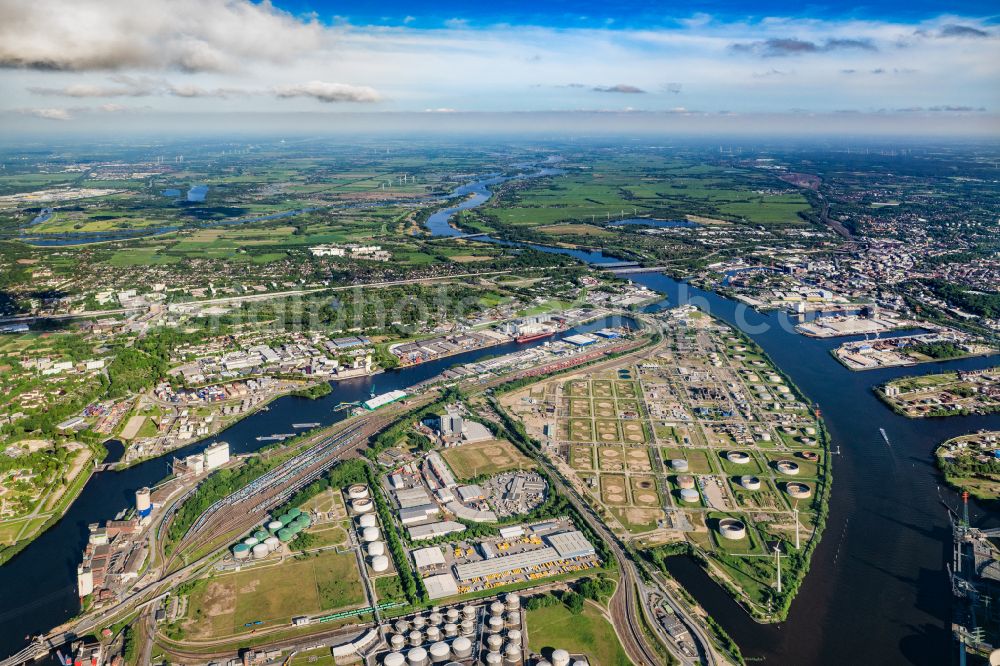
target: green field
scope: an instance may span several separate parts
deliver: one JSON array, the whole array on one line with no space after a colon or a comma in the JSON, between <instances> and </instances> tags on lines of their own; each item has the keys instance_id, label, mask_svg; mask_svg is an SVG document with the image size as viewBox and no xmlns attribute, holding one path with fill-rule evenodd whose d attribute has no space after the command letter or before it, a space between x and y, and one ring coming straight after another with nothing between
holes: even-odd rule
<instances>
[{"instance_id":1,"label":"green field","mask_svg":"<svg viewBox=\"0 0 1000 666\"><path fill-rule=\"evenodd\" d=\"M486 474L491 475L514 469L531 469L535 467L534 463L511 444L502 440L489 441L463 445L443 450L441 454L458 479L467 479Z\"/></svg>"},{"instance_id":2,"label":"green field","mask_svg":"<svg viewBox=\"0 0 1000 666\"><path fill-rule=\"evenodd\" d=\"M364 594L354 555L330 550L317 555L288 561L279 565L265 565L231 574L220 575L199 583L190 597L185 628L191 637L221 637L251 631L244 624L262 620L260 627L288 624L293 616L361 606L364 602Z\"/></svg>"},{"instance_id":3,"label":"green field","mask_svg":"<svg viewBox=\"0 0 1000 666\"><path fill-rule=\"evenodd\" d=\"M630 662L619 641L611 624L589 601L581 614L575 615L561 603L541 609L527 611L526 620L528 627L529 649L549 658L553 649L566 649L572 654L585 654L591 664L603 666L629 666Z\"/></svg>"}]
</instances>

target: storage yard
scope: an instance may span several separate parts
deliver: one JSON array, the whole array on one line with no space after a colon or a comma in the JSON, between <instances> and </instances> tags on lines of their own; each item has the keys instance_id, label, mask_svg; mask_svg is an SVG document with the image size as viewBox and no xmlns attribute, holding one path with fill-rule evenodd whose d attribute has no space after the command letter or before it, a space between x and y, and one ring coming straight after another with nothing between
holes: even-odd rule
<instances>
[{"instance_id":1,"label":"storage yard","mask_svg":"<svg viewBox=\"0 0 1000 666\"><path fill-rule=\"evenodd\" d=\"M621 536L650 547L684 538L715 560L723 578L746 591L751 604L769 597L775 561L755 557L769 554L772 543L781 542L784 550L806 547L814 532L816 516L825 497L826 452L815 413L752 345L729 328L692 309L677 309L666 319L668 348L638 362L525 387L502 398L504 406L523 421L528 433L544 443L547 453Z\"/></svg>"},{"instance_id":2,"label":"storage yard","mask_svg":"<svg viewBox=\"0 0 1000 666\"><path fill-rule=\"evenodd\" d=\"M852 370L867 370L890 367L907 366L947 359L948 360L995 353L996 347L984 343L967 334L957 331L944 331L908 336L891 337L842 343L833 353L837 360ZM941 357L934 355L946 353L948 355Z\"/></svg>"},{"instance_id":3,"label":"storage yard","mask_svg":"<svg viewBox=\"0 0 1000 666\"><path fill-rule=\"evenodd\" d=\"M1000 410L1000 368L990 368L982 370L974 370L933 374L894 380L878 388L876 393L896 411L911 418L972 414L989 414Z\"/></svg>"}]
</instances>

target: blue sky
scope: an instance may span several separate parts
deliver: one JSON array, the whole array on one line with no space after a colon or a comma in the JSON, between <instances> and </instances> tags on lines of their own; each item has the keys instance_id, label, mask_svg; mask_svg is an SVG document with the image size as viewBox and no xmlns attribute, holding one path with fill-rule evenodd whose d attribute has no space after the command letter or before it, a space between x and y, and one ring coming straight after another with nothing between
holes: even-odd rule
<instances>
[{"instance_id":1,"label":"blue sky","mask_svg":"<svg viewBox=\"0 0 1000 666\"><path fill-rule=\"evenodd\" d=\"M10 0L0 5L0 111L6 117L68 123L153 114L436 113L643 113L710 118L735 115L836 114L923 116L936 122L945 117L994 118L1000 107L1000 6L963 0L943 5L922 0L881 2L865 6L796 3L784 0L703 3L696 7L632 2L455 2L320 2L316 0L142 0Z\"/></svg>"}]
</instances>

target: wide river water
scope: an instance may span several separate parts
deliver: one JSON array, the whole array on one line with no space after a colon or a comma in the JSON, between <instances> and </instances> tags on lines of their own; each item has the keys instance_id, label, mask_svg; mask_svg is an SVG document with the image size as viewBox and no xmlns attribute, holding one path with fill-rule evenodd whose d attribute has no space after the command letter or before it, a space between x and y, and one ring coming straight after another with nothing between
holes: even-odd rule
<instances>
[{"instance_id":1,"label":"wide river water","mask_svg":"<svg viewBox=\"0 0 1000 666\"><path fill-rule=\"evenodd\" d=\"M833 459L833 491L827 528L787 621L779 625L758 625L688 558L671 558L670 570L738 642L748 660L784 665L911 664L938 666L956 661L949 630L952 601L945 563L948 559L950 531L943 501L957 507L956 494L943 487L931 453L943 439L984 428L1000 429L1000 416L911 420L895 415L876 398L871 387L892 377L994 365L994 360L982 358L896 369L852 373L835 361L828 351L845 339L819 340L796 335L786 314L762 314L731 300L656 273L631 275L633 280L665 295L666 299L647 308L652 311L690 302L748 333L821 409L838 455ZM168 473L168 458L160 458L123 471L96 474L64 518L0 569L0 654L11 654L24 645L24 635L42 632L72 617L80 609L75 591L75 571L90 523L108 518L132 503L135 488L156 483ZM544 342L523 345L512 343L334 385L333 393L317 401L286 397L273 402L269 411L252 415L212 439L180 449L174 455L189 455L220 439L229 442L234 454L258 449L257 435L288 432L291 422L334 423L345 414L331 411L335 404L365 399L370 394L414 385L455 364ZM435 236L461 235L449 223L452 214L487 202L491 186L504 181L500 176L458 187L454 195L469 198L428 218L427 226ZM596 264L618 261L599 252L532 246ZM973 502L970 507L973 524L997 525L1000 521ZM574 330L594 330L607 324L602 319ZM878 429L884 428L892 444L886 445Z\"/></svg>"}]
</instances>

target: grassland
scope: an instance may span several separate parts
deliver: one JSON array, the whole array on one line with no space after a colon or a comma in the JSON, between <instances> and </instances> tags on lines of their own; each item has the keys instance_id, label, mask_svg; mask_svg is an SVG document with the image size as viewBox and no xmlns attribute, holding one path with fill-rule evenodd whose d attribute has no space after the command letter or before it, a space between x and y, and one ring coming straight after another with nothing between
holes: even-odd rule
<instances>
[{"instance_id":1,"label":"grassland","mask_svg":"<svg viewBox=\"0 0 1000 666\"><path fill-rule=\"evenodd\" d=\"M263 628L289 623L293 616L362 606L365 601L354 554L329 551L273 565L260 565L247 570L215 576L199 582L190 596L185 630L191 638L215 638L250 632L246 624L261 621Z\"/></svg>"},{"instance_id":2,"label":"grassland","mask_svg":"<svg viewBox=\"0 0 1000 666\"><path fill-rule=\"evenodd\" d=\"M443 450L441 454L458 479L470 479L485 475L491 475L514 469L533 469L536 464L505 440L491 440L489 441L467 444Z\"/></svg>"},{"instance_id":3,"label":"grassland","mask_svg":"<svg viewBox=\"0 0 1000 666\"><path fill-rule=\"evenodd\" d=\"M588 603L580 614L574 615L563 603L526 612L529 646L530 651L550 657L553 649L566 649L572 654L586 654L591 664L603 666L629 666L630 662L619 641L613 627L595 605Z\"/></svg>"}]
</instances>

